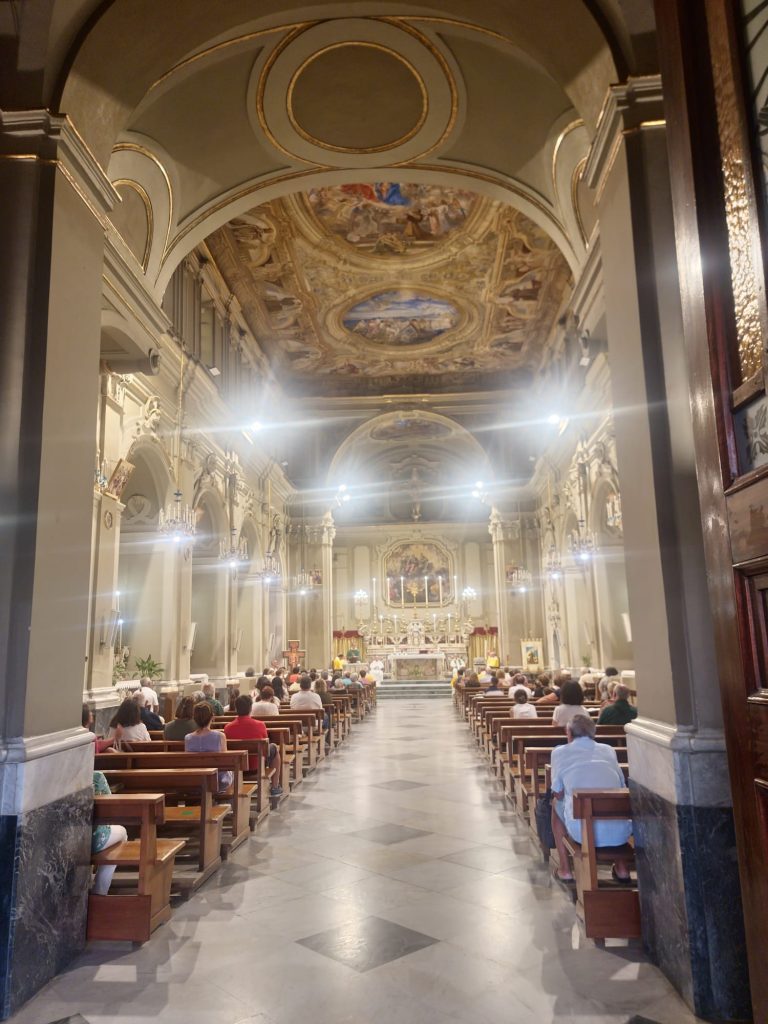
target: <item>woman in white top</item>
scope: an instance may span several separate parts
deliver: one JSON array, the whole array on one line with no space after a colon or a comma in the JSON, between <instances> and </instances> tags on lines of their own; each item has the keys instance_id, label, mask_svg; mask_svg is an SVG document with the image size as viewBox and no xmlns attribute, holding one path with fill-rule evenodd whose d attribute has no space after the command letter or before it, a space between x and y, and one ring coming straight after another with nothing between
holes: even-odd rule
<instances>
[{"instance_id":1,"label":"woman in white top","mask_svg":"<svg viewBox=\"0 0 768 1024\"><path fill-rule=\"evenodd\" d=\"M568 681L563 684L560 694L560 705L555 708L552 720L554 725L564 728L577 714L589 717L588 713L583 707L584 694L580 684L574 681Z\"/></svg>"},{"instance_id":2,"label":"woman in white top","mask_svg":"<svg viewBox=\"0 0 768 1024\"><path fill-rule=\"evenodd\" d=\"M275 696L271 686L263 686L260 692L259 699L252 704L251 717L260 718L273 717L279 715L280 702Z\"/></svg>"},{"instance_id":3,"label":"woman in white top","mask_svg":"<svg viewBox=\"0 0 768 1024\"><path fill-rule=\"evenodd\" d=\"M524 692L529 698L533 696L533 692L528 685L528 678L522 673L517 673L511 678L509 689L509 695L513 697L519 692Z\"/></svg>"},{"instance_id":4,"label":"woman in white top","mask_svg":"<svg viewBox=\"0 0 768 1024\"><path fill-rule=\"evenodd\" d=\"M519 687L514 694L515 703L512 708L512 717L515 719L534 719L538 717L537 711L534 705L528 703L528 693L525 687Z\"/></svg>"},{"instance_id":5,"label":"woman in white top","mask_svg":"<svg viewBox=\"0 0 768 1024\"><path fill-rule=\"evenodd\" d=\"M117 735L117 727L122 726L120 739L128 741L145 742L150 742L151 738L147 729L141 719L140 708L134 699L128 698L121 704L111 722L105 738L110 739Z\"/></svg>"}]
</instances>

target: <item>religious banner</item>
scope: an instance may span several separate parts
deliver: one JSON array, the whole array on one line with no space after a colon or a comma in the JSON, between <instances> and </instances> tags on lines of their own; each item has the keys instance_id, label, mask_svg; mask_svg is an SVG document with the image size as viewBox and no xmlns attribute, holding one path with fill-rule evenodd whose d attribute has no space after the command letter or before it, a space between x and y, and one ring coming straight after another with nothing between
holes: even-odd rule
<instances>
[{"instance_id":1,"label":"religious banner","mask_svg":"<svg viewBox=\"0 0 768 1024\"><path fill-rule=\"evenodd\" d=\"M540 639L521 639L522 667L524 673L537 674L543 670L543 641Z\"/></svg>"}]
</instances>

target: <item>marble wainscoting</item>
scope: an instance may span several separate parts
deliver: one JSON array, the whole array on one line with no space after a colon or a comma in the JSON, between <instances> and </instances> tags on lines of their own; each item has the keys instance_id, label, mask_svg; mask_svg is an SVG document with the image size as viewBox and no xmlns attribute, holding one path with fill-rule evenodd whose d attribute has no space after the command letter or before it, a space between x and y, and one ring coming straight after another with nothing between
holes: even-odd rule
<instances>
[{"instance_id":1,"label":"marble wainscoting","mask_svg":"<svg viewBox=\"0 0 768 1024\"><path fill-rule=\"evenodd\" d=\"M0 1020L11 1015L72 960L85 946L93 799L92 780L93 761L92 738L80 728L49 736L13 742L5 749L6 761L0 765Z\"/></svg>"},{"instance_id":2,"label":"marble wainscoting","mask_svg":"<svg viewBox=\"0 0 768 1024\"><path fill-rule=\"evenodd\" d=\"M715 1021L751 1021L745 942L732 810L724 742L721 735L704 735L641 719L627 728L634 828L644 944L651 958L659 965L698 1016Z\"/></svg>"}]
</instances>

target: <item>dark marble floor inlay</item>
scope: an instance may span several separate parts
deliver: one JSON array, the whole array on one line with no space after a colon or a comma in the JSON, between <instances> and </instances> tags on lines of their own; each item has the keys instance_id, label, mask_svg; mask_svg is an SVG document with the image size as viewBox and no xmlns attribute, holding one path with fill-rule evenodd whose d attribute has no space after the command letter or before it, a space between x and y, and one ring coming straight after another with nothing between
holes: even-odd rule
<instances>
[{"instance_id":1,"label":"dark marble floor inlay","mask_svg":"<svg viewBox=\"0 0 768 1024\"><path fill-rule=\"evenodd\" d=\"M85 1018L79 1014L63 1017L51 1022L49 1024L88 1024Z\"/></svg>"},{"instance_id":2,"label":"dark marble floor inlay","mask_svg":"<svg viewBox=\"0 0 768 1024\"><path fill-rule=\"evenodd\" d=\"M643 1016L636 1016L631 1017L627 1022L627 1024L659 1024L659 1022Z\"/></svg>"},{"instance_id":3,"label":"dark marble floor inlay","mask_svg":"<svg viewBox=\"0 0 768 1024\"><path fill-rule=\"evenodd\" d=\"M396 824L387 824L348 833L352 835L370 841L386 845L390 845L423 836L431 835L432 833L428 831Z\"/></svg>"},{"instance_id":4,"label":"dark marble floor inlay","mask_svg":"<svg viewBox=\"0 0 768 1024\"><path fill-rule=\"evenodd\" d=\"M409 790L417 788L423 788L426 784L405 780L390 780L390 781L374 784L375 787L394 791L400 791Z\"/></svg>"},{"instance_id":5,"label":"dark marble floor inlay","mask_svg":"<svg viewBox=\"0 0 768 1024\"><path fill-rule=\"evenodd\" d=\"M371 916L298 940L300 945L363 973L432 945L440 940L375 916Z\"/></svg>"}]
</instances>

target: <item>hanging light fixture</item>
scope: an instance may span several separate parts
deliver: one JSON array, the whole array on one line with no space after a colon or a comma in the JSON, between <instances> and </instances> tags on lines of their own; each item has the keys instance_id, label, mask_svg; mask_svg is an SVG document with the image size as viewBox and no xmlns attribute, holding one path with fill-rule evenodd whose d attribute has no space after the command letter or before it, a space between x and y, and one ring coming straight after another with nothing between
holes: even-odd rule
<instances>
[{"instance_id":1,"label":"hanging light fixture","mask_svg":"<svg viewBox=\"0 0 768 1024\"><path fill-rule=\"evenodd\" d=\"M532 582L533 577L531 572L522 566L517 566L512 569L508 575L508 582L513 586L511 587L521 593L526 592Z\"/></svg>"},{"instance_id":2,"label":"hanging light fixture","mask_svg":"<svg viewBox=\"0 0 768 1024\"><path fill-rule=\"evenodd\" d=\"M238 541L236 528L232 528L230 532L230 540L228 545L224 541L220 541L219 559L229 563L230 568L235 569L239 569L248 563L249 559L249 554L247 541L241 537Z\"/></svg>"},{"instance_id":3,"label":"hanging light fixture","mask_svg":"<svg viewBox=\"0 0 768 1024\"><path fill-rule=\"evenodd\" d=\"M160 509L158 527L160 532L178 542L195 534L195 514L188 504L184 503L181 488L181 459L183 404L183 381L185 352L183 340L180 338L180 364L176 427L176 445L175 488L173 500Z\"/></svg>"},{"instance_id":4,"label":"hanging light fixture","mask_svg":"<svg viewBox=\"0 0 768 1024\"><path fill-rule=\"evenodd\" d=\"M300 568L296 578L297 585L301 590L305 590L312 585L312 575L305 569L305 549L306 527L304 518L305 514L303 492L302 492L301 515L301 521L299 539L299 560Z\"/></svg>"},{"instance_id":5,"label":"hanging light fixture","mask_svg":"<svg viewBox=\"0 0 768 1024\"><path fill-rule=\"evenodd\" d=\"M583 562L589 562L598 549L593 532L586 529L586 524L584 519L579 519L577 531L571 534L568 541L569 552L574 559Z\"/></svg>"}]
</instances>

